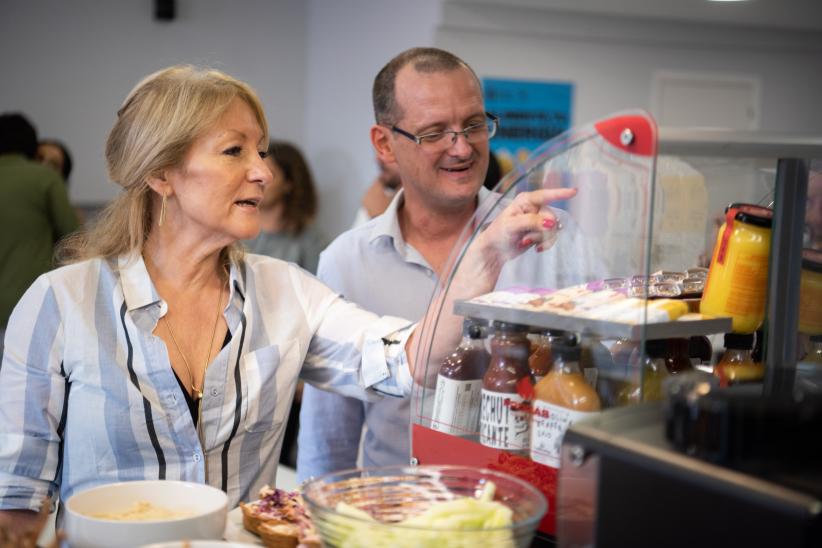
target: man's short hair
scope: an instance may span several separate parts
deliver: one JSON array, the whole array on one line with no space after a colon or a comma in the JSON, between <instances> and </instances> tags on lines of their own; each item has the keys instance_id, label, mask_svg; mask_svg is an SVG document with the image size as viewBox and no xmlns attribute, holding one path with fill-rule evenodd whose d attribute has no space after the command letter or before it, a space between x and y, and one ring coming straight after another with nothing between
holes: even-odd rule
<instances>
[{"instance_id":1,"label":"man's short hair","mask_svg":"<svg viewBox=\"0 0 822 548\"><path fill-rule=\"evenodd\" d=\"M395 98L395 87L396 77L400 70L409 64L413 64L414 69L421 73L427 73L448 72L462 68L468 69L477 81L479 86L479 80L471 67L461 59L453 54L442 49L427 47L420 47L406 50L393 58L380 70L374 81L372 95L375 119L378 124L393 125L403 116Z\"/></svg>"},{"instance_id":2,"label":"man's short hair","mask_svg":"<svg viewBox=\"0 0 822 548\"><path fill-rule=\"evenodd\" d=\"M30 159L34 159L37 147L37 134L34 127L25 116L19 113L2 113L0 116L0 155L5 154L21 154Z\"/></svg>"}]
</instances>

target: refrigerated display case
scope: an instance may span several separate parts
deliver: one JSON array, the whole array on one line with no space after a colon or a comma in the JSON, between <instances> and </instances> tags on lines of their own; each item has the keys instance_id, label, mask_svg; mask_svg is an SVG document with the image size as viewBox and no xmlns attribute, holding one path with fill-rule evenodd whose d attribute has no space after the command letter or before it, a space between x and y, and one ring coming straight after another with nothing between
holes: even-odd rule
<instances>
[{"instance_id":1,"label":"refrigerated display case","mask_svg":"<svg viewBox=\"0 0 822 548\"><path fill-rule=\"evenodd\" d=\"M790 362L801 346L796 340L798 288L802 244L795 241L804 229L808 159L822 157L822 140L703 130L659 131L649 114L631 110L567 132L543 145L522 165L504 177L495 190L484 197L450 259L431 301L437 312L423 327L421 339L427 349L417 366L425 369L425 385L416 384L412 398L412 461L421 464L467 464L509 472L536 485L548 499L549 509L539 528L544 540L556 540L560 469L560 444L569 425L605 422L628 406L662 399L665 384L690 367L710 371L724 334L732 331L732 317L701 315L699 299L719 227L729 203L775 205L767 309L767 375L764 386L775 392L793 389ZM520 193L542 188L577 188L576 197L548 205L560 222L550 249L530 248L505 264L494 292L441 308L466 249L496 214ZM438 323L464 317L467 326L486 324L487 337L474 334L489 350L487 374L454 374L453 358L445 375L437 376L444 360L431 349L458 346L459 341L442 341ZM527 360L547 339L556 341L553 363L558 374L534 383L546 372ZM581 386L582 381L595 390L594 397Z\"/></svg>"}]
</instances>

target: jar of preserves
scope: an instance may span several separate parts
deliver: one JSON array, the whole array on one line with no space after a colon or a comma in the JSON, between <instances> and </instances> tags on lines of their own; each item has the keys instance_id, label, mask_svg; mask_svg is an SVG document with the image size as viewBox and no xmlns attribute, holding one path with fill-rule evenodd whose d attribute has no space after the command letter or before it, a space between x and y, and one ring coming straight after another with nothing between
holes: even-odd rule
<instances>
[{"instance_id":1,"label":"jar of preserves","mask_svg":"<svg viewBox=\"0 0 822 548\"><path fill-rule=\"evenodd\" d=\"M731 204L726 211L725 222L719 230L700 305L700 312L709 316L732 317L732 331L739 333L753 333L761 324L764 318L768 267L771 240L772 210L761 206L746 204Z\"/></svg>"}]
</instances>

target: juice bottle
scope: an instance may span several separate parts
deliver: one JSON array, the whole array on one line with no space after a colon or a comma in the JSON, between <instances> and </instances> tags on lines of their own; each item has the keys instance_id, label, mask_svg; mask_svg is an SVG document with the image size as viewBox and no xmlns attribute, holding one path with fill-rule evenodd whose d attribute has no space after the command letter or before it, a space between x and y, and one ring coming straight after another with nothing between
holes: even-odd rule
<instances>
[{"instance_id":1,"label":"juice bottle","mask_svg":"<svg viewBox=\"0 0 822 548\"><path fill-rule=\"evenodd\" d=\"M456 350L445 359L439 371L435 393L431 429L453 435L468 437L476 435L479 427L482 381L488 366L490 358L484 343L485 334L483 321L466 318L463 324L463 338Z\"/></svg>"},{"instance_id":2,"label":"juice bottle","mask_svg":"<svg viewBox=\"0 0 822 548\"><path fill-rule=\"evenodd\" d=\"M764 207L746 204L732 204L726 210L726 220L719 231L700 305L700 312L707 315L732 318L732 331L738 333L752 333L761 325L764 318L772 219L772 211Z\"/></svg>"},{"instance_id":3,"label":"juice bottle","mask_svg":"<svg viewBox=\"0 0 822 548\"><path fill-rule=\"evenodd\" d=\"M631 359L631 366L634 371L633 375L637 380L631 383L627 383L619 392L617 396L617 404L624 405L646 401L660 401L664 397L662 385L663 380L668 376L668 372L666 363L667 345L665 340L648 340L645 344L646 352L640 361L639 349L635 350Z\"/></svg>"},{"instance_id":4,"label":"juice bottle","mask_svg":"<svg viewBox=\"0 0 822 548\"><path fill-rule=\"evenodd\" d=\"M760 363L755 363L752 357L752 349L754 341L754 334L747 334L727 333L724 338L726 350L714 369L714 373L720 380L721 387L750 382L761 382L764 376L764 366Z\"/></svg>"},{"instance_id":5,"label":"juice bottle","mask_svg":"<svg viewBox=\"0 0 822 548\"><path fill-rule=\"evenodd\" d=\"M530 423L530 405L523 393L523 382L528 384L528 391L532 390L532 379L528 361L530 350L530 343L527 337L528 330L527 326L505 322L495 321L493 324L494 334L491 340L491 356L489 366L482 380L480 426L480 443L489 447L516 452L527 452L529 445Z\"/></svg>"},{"instance_id":6,"label":"juice bottle","mask_svg":"<svg viewBox=\"0 0 822 548\"><path fill-rule=\"evenodd\" d=\"M552 349L555 356L551 371L534 387L534 396L531 447L531 460L556 468L560 467L560 452L562 440L565 432L572 423L593 415L601 409L600 400L594 388L587 383L579 367L581 352L580 346L568 346L555 345Z\"/></svg>"}]
</instances>

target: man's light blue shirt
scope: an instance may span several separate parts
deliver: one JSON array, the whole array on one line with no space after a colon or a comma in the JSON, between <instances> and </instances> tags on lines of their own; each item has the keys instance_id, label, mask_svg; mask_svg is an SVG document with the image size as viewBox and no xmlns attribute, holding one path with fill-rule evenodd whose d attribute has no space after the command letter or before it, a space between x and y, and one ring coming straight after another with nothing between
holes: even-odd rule
<instances>
[{"instance_id":1,"label":"man's light blue shirt","mask_svg":"<svg viewBox=\"0 0 822 548\"><path fill-rule=\"evenodd\" d=\"M343 233L320 255L318 278L330 287L369 311L415 319L424 316L438 277L422 255L403 239L397 213L404 194L399 191L383 214L360 226ZM363 466L382 466L394 464L408 464L410 456L410 399L386 397L379 401L368 403L306 386L301 407L298 460L298 481L329 472L356 466L359 444L363 425L368 426L363 445Z\"/></svg>"}]
</instances>

